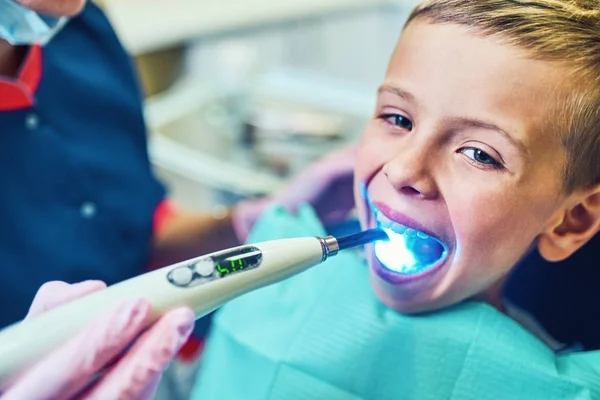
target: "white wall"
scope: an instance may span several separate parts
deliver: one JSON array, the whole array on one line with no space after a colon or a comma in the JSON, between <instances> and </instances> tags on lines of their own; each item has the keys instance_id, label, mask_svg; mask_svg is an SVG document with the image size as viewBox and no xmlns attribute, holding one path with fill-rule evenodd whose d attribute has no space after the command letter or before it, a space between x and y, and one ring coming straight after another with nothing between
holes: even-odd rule
<instances>
[{"instance_id":1,"label":"white wall","mask_svg":"<svg viewBox=\"0 0 600 400\"><path fill-rule=\"evenodd\" d=\"M410 3L403 6L395 6L375 7L371 10L281 26L239 33L229 38L207 38L196 43L190 51L187 62L187 70L205 77L217 80L228 79L234 86L255 73L275 68L290 68L340 79L374 91L381 81L390 55L399 36L401 29L411 7Z\"/></svg>"}]
</instances>

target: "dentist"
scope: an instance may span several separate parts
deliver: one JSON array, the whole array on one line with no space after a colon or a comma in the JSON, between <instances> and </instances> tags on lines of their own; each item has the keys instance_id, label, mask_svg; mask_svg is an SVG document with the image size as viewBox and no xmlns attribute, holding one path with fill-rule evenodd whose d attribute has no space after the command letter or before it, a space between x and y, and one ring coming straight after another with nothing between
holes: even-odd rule
<instances>
[{"instance_id":1,"label":"dentist","mask_svg":"<svg viewBox=\"0 0 600 400\"><path fill-rule=\"evenodd\" d=\"M142 99L132 64L100 8L83 0L0 0L0 183L5 188L0 198L0 257L3 277L0 281L0 328L51 308L139 274L150 268L163 266L244 242L249 231L264 209L275 202L293 211L303 202L310 203L325 223L333 223L352 208L351 182L354 156L351 147L329 156L301 174L285 190L266 199L242 202L223 217L186 212L175 206L151 170L146 149L146 131L142 110ZM89 398L152 399L162 373L190 335L195 321L191 309L173 309L148 330L141 332L151 307L143 298L118 307L31 368L9 382L1 382L2 399L35 399ZM26 14L32 11L45 15L41 28L39 14Z\"/></svg>"}]
</instances>

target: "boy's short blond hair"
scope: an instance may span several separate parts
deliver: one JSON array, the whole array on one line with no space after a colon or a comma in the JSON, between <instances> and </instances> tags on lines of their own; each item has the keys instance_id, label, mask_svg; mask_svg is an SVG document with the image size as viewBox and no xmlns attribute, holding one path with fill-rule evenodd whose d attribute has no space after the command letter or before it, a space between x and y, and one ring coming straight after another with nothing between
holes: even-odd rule
<instances>
[{"instance_id":1,"label":"boy's short blond hair","mask_svg":"<svg viewBox=\"0 0 600 400\"><path fill-rule=\"evenodd\" d=\"M567 165L564 175L564 189L566 193L588 188L600 183L600 0L425 0L415 8L408 20L423 19L432 23L446 23L466 26L481 36L498 38L499 42L514 45L529 52L533 58L561 63L570 71L573 82L573 95L560 106L559 119L553 123L560 127L560 135L567 152Z\"/></svg>"}]
</instances>

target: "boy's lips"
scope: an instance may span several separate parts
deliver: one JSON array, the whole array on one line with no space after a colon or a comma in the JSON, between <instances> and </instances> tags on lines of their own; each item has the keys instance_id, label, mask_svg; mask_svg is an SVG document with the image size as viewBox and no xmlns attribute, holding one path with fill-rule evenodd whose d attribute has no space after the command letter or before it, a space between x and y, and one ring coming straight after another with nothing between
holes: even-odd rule
<instances>
[{"instance_id":1,"label":"boy's lips","mask_svg":"<svg viewBox=\"0 0 600 400\"><path fill-rule=\"evenodd\" d=\"M413 230L417 234L422 234L434 238L439 241L442 242L433 231L429 229L418 222L401 213L394 210L382 203L377 202L373 202L371 208L374 213L378 212L382 215L383 219L389 220L391 223L408 228L408 230ZM404 233L403 231L398 233Z\"/></svg>"}]
</instances>

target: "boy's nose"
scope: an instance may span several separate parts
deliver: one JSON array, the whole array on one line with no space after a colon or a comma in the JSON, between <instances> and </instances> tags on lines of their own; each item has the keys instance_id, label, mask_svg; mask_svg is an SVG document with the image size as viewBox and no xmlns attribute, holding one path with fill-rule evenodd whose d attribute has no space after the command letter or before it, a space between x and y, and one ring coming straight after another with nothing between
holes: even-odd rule
<instances>
[{"instance_id":1,"label":"boy's nose","mask_svg":"<svg viewBox=\"0 0 600 400\"><path fill-rule=\"evenodd\" d=\"M411 151L402 151L384 165L383 172L392 186L400 193L408 196L426 199L432 199L438 196L438 191L434 180L431 175L428 163L433 156L425 149L417 150L413 148Z\"/></svg>"}]
</instances>

